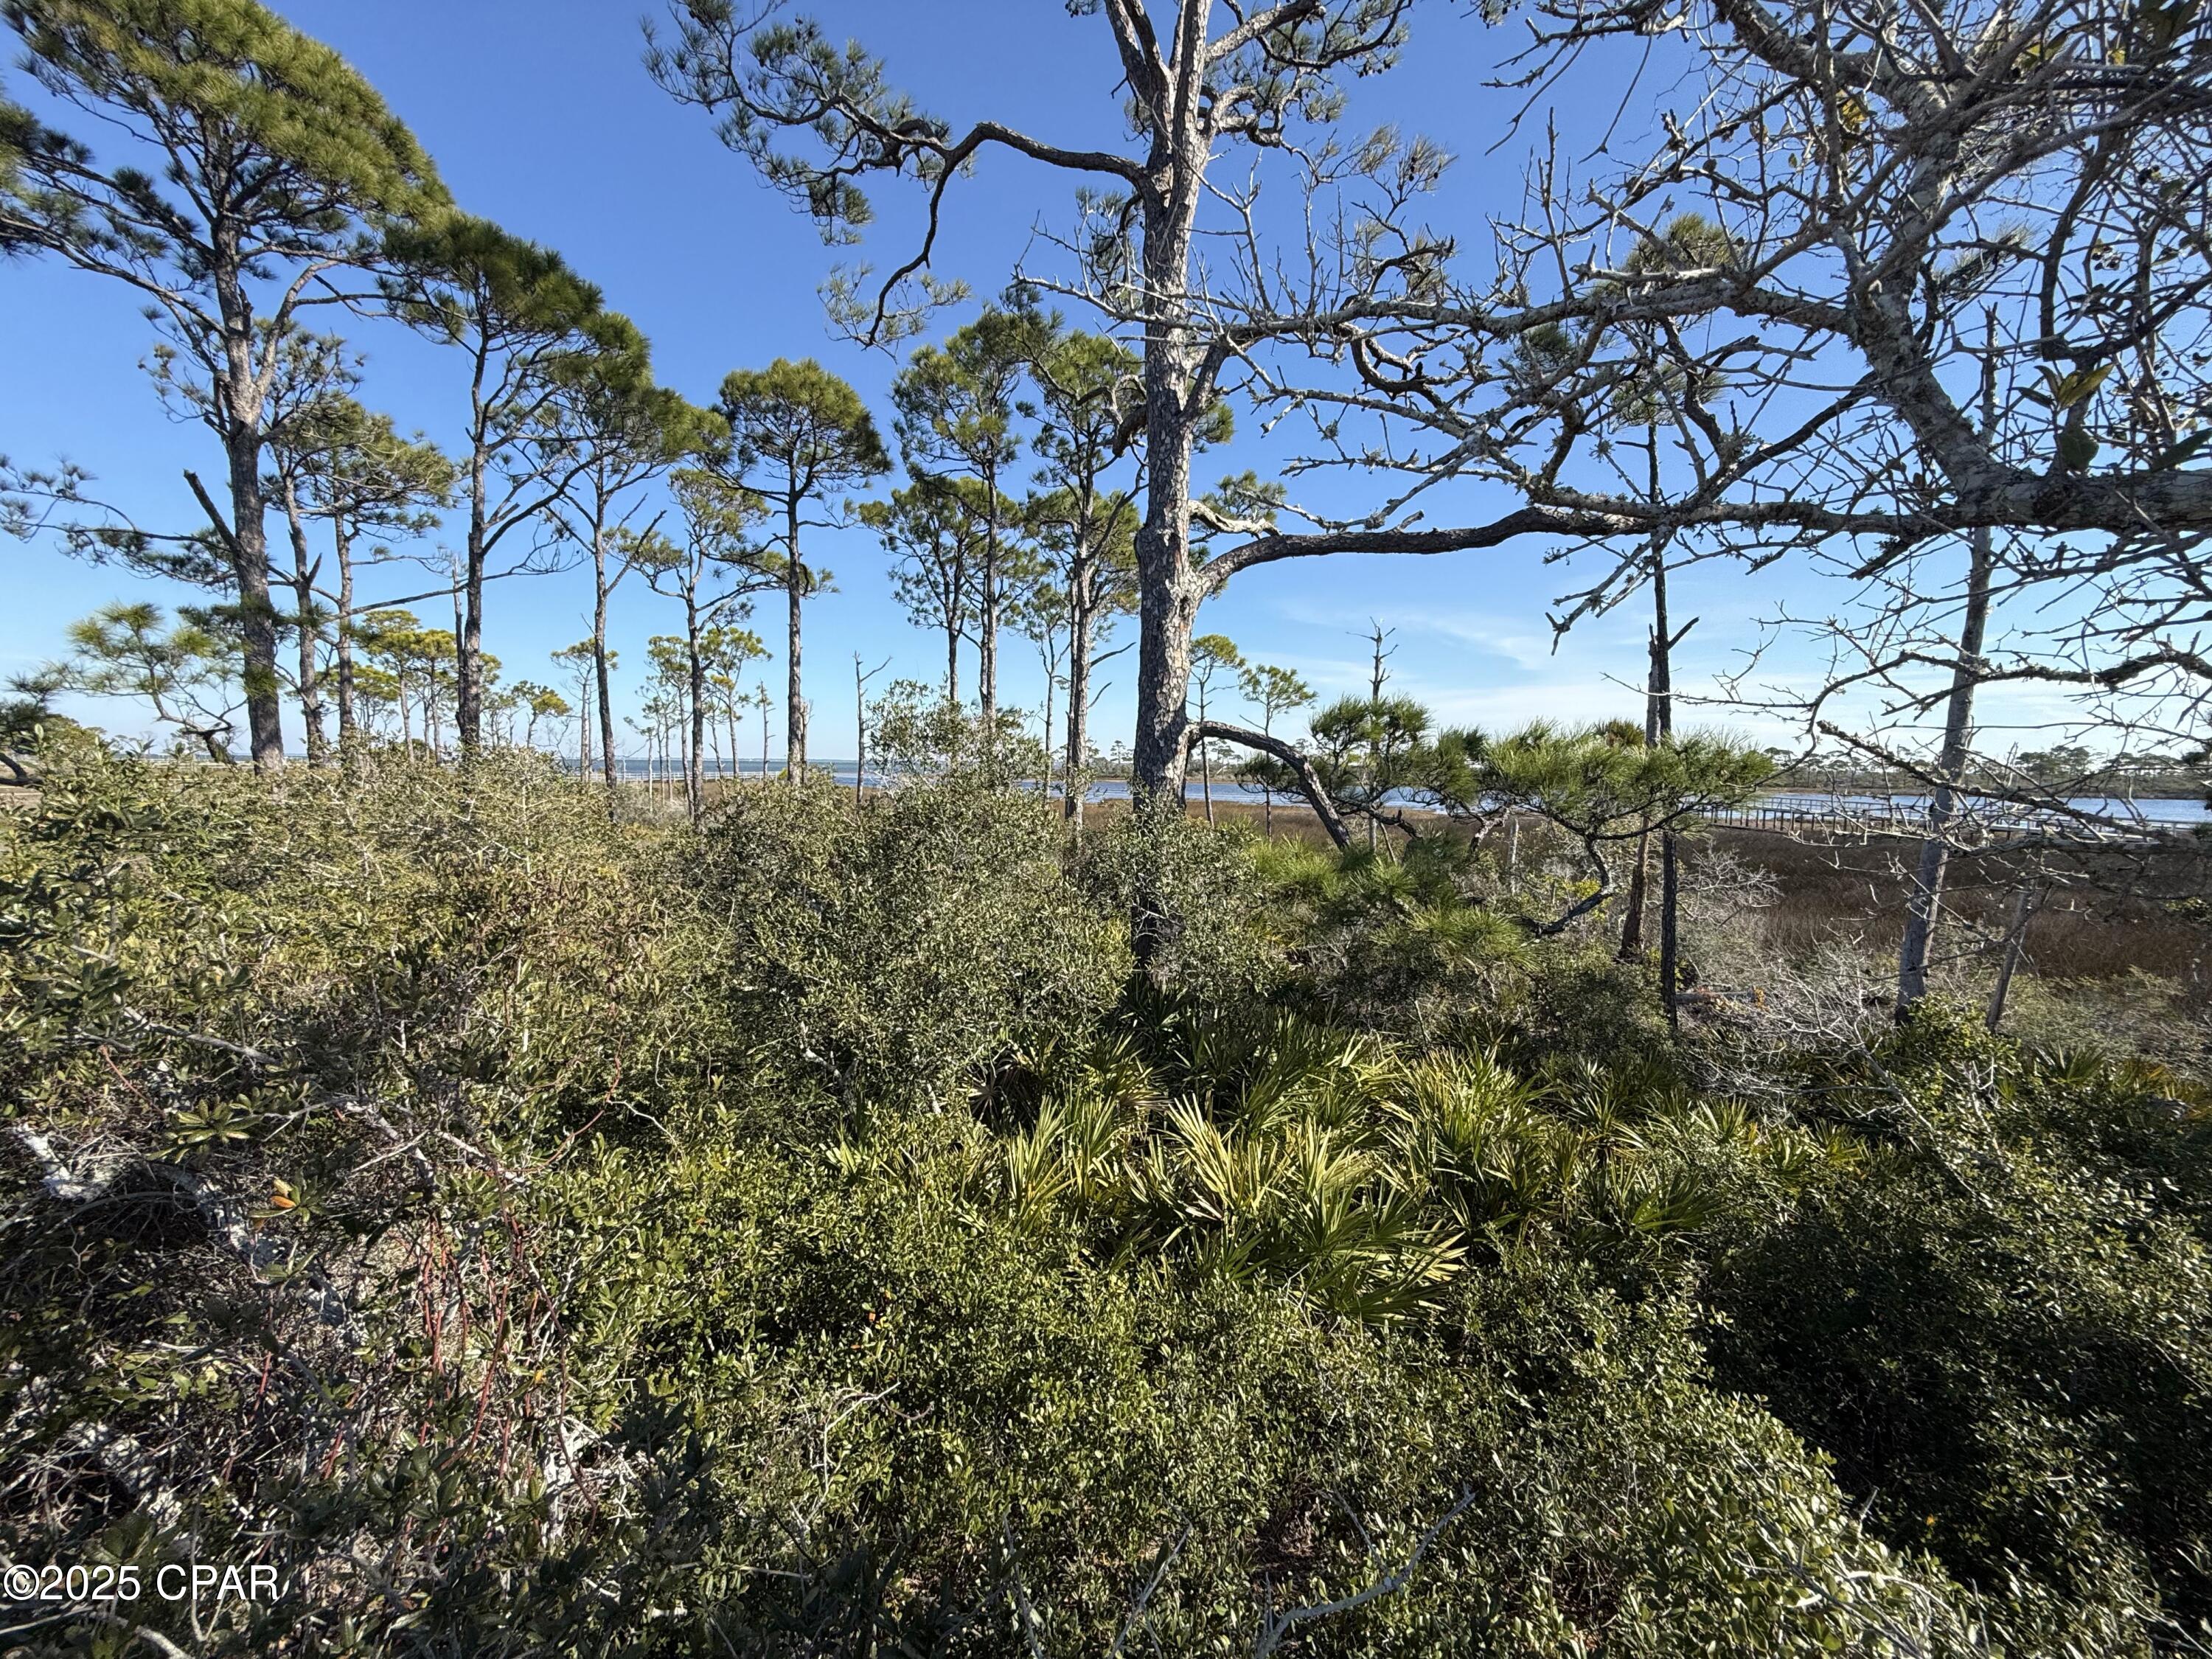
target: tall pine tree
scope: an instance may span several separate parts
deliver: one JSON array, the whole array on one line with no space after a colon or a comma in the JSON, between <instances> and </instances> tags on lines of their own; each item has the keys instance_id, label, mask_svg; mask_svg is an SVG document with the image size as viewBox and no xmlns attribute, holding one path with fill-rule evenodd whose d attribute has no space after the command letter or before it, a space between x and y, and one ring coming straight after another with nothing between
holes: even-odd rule
<instances>
[{"instance_id":1,"label":"tall pine tree","mask_svg":"<svg viewBox=\"0 0 2212 1659\"><path fill-rule=\"evenodd\" d=\"M787 769L795 781L806 765L807 712L802 685L802 608L805 599L826 583L826 575L805 562L802 532L808 528L842 526L847 517L833 493L858 486L888 470L890 463L872 416L855 390L816 362L778 359L763 371L733 371L723 382L718 409L731 428L726 471L732 482L760 495L768 505L775 556L781 559L787 604Z\"/></svg>"},{"instance_id":2,"label":"tall pine tree","mask_svg":"<svg viewBox=\"0 0 2212 1659\"><path fill-rule=\"evenodd\" d=\"M0 100L0 246L44 251L136 290L172 346L196 363L210 386L210 420L224 448L229 511L187 475L218 535L235 589L250 747L258 768L283 763L276 610L270 599L263 469L266 403L297 313L341 298L336 273L371 257L367 228L444 211L447 198L428 157L372 88L333 51L302 34L254 0L9 0L0 14L23 40L22 66L50 97L124 140L122 155L106 158L12 102Z\"/></svg>"}]
</instances>

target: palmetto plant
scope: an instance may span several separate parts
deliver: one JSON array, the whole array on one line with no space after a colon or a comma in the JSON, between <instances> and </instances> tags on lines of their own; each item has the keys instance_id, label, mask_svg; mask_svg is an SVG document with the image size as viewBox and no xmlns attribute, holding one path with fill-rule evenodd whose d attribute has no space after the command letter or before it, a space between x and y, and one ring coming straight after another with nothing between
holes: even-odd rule
<instances>
[{"instance_id":1,"label":"palmetto plant","mask_svg":"<svg viewBox=\"0 0 2212 1659\"><path fill-rule=\"evenodd\" d=\"M1856 1143L1759 1121L1739 1102L1697 1098L1675 1073L1657 1065L1562 1062L1523 1077L1489 1052L1415 1051L1279 1011L1227 1019L1171 1017L1149 1060L1129 1037L1109 1038L1079 1054L1032 1056L1048 1091L1032 1124L1001 1144L1002 1200L1025 1230L1072 1223L1102 1256L1164 1256L1201 1273L1279 1283L1330 1311L1367 1322L1405 1319L1432 1308L1467 1264L1553 1237L1595 1256L1639 1261L1700 1230L1717 1214L1745 1162L1789 1187L1854 1158Z\"/></svg>"}]
</instances>

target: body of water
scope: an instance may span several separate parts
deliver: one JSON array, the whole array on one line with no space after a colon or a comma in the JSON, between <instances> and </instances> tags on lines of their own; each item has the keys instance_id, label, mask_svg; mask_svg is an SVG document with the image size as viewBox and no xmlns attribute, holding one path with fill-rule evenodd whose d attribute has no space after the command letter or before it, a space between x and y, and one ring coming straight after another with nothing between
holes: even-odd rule
<instances>
[{"instance_id":1,"label":"body of water","mask_svg":"<svg viewBox=\"0 0 2212 1659\"><path fill-rule=\"evenodd\" d=\"M2075 811L2119 821L2138 821L2153 823L2201 823L2212 818L2202 799L2171 798L2081 797L2067 799L2064 804ZM1785 791L1762 795L1752 804L1840 812L1875 811L1904 815L1927 811L1929 798L1923 793L1871 794L1832 794L1818 792ZM1985 803L2000 814L2032 811L2009 803Z\"/></svg>"},{"instance_id":2,"label":"body of water","mask_svg":"<svg viewBox=\"0 0 2212 1659\"><path fill-rule=\"evenodd\" d=\"M2212 822L2212 814L2203 799L2184 798L2078 797L2066 802L2073 810L2119 821L2190 824ZM1899 815L1925 811L1929 802L1926 794L1833 794L1814 791L1778 791L1758 796L1752 804L1841 813L1879 811ZM1216 801L1261 803L1265 793L1255 785L1218 777L1211 790ZM832 758L813 763L813 768L848 787L855 781L854 762ZM1093 800L1127 799L1130 791L1127 780L1110 779L1094 781L1086 798ZM756 760L743 763L734 773L709 764L705 770L709 778L729 776L757 781L763 775L762 764ZM619 768L623 776L630 781L644 781L648 770L641 760L628 759ZM1194 775L1188 782L1188 796L1194 802L1201 798L1201 783ZM1401 793L1390 798L1391 804L1418 807L1419 801ZM773 760L768 763L767 775L781 775L782 763ZM866 781L872 787L883 780L872 768ZM1992 804L2002 813L2021 811L2007 804ZM1274 799L1297 801L1300 798L1278 791Z\"/></svg>"}]
</instances>

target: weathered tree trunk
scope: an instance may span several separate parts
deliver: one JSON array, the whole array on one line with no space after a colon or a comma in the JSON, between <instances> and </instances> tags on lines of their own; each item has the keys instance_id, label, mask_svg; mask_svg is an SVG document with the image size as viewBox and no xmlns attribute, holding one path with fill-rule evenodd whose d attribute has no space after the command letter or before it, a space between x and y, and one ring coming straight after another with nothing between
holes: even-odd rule
<instances>
[{"instance_id":1,"label":"weathered tree trunk","mask_svg":"<svg viewBox=\"0 0 2212 1659\"><path fill-rule=\"evenodd\" d=\"M856 698L856 734L854 801L857 808L865 800L866 744L866 708L865 693L866 679L861 668L861 659L857 653L854 658Z\"/></svg>"},{"instance_id":2,"label":"weathered tree trunk","mask_svg":"<svg viewBox=\"0 0 2212 1659\"><path fill-rule=\"evenodd\" d=\"M471 459L471 501L461 598L463 611L457 629L457 665L456 722L458 743L465 758L473 754L482 744L484 694L482 654L483 610L487 527L485 521L486 459L483 445L477 444Z\"/></svg>"},{"instance_id":3,"label":"weathered tree trunk","mask_svg":"<svg viewBox=\"0 0 2212 1659\"><path fill-rule=\"evenodd\" d=\"M1650 833L1648 829L1639 834L1624 903L1625 912L1618 957L1623 963L1633 961L1642 951L1642 926L1646 905Z\"/></svg>"},{"instance_id":4,"label":"weathered tree trunk","mask_svg":"<svg viewBox=\"0 0 2212 1659\"><path fill-rule=\"evenodd\" d=\"M1048 799L1053 764L1052 733L1054 726L1055 677L1048 659L1046 696L1041 733L1041 748L1042 752L1040 793Z\"/></svg>"},{"instance_id":5,"label":"weathered tree trunk","mask_svg":"<svg viewBox=\"0 0 2212 1659\"><path fill-rule=\"evenodd\" d=\"M1928 816L1929 832L1920 848L1900 946L1896 1011L1900 1018L1926 996L1929 963L1948 871L1950 830L1960 813L1959 785L1962 782L1972 742L1973 700L1982 666L1981 656L1991 596L1994 535L1986 526L1969 536L1969 569L1959 642L1946 708L1944 732ZM1996 325L1992 315L1982 367L1980 410L1984 434L1994 432L1996 420Z\"/></svg>"},{"instance_id":6,"label":"weathered tree trunk","mask_svg":"<svg viewBox=\"0 0 2212 1659\"><path fill-rule=\"evenodd\" d=\"M1671 827L1661 835L1661 908L1660 976L1664 1010L1670 1026L1679 1024L1679 869L1677 838Z\"/></svg>"},{"instance_id":7,"label":"weathered tree trunk","mask_svg":"<svg viewBox=\"0 0 2212 1659\"><path fill-rule=\"evenodd\" d=\"M1191 643L1198 598L1188 573L1188 519L1140 529L1138 538L1140 559L1149 558L1155 569L1140 573L1137 720L1133 756L1133 796L1140 811L1170 811L1181 802L1186 774L1186 740L1189 722L1186 700L1191 659Z\"/></svg>"},{"instance_id":8,"label":"weathered tree trunk","mask_svg":"<svg viewBox=\"0 0 2212 1659\"><path fill-rule=\"evenodd\" d=\"M319 571L309 548L295 487L289 476L283 478L283 506L294 558L293 586L297 615L297 692L302 720L306 752L310 766L322 766L327 760L327 742L324 724L318 658L319 627L315 619L314 580Z\"/></svg>"},{"instance_id":9,"label":"weathered tree trunk","mask_svg":"<svg viewBox=\"0 0 2212 1659\"><path fill-rule=\"evenodd\" d=\"M1647 718L1654 743L1670 743L1673 732L1671 652L1680 637L1672 630L1668 599L1664 538L1654 536L1652 574L1654 609L1650 670L1651 691ZM1679 912L1679 843L1672 825L1661 833L1660 979L1662 1006L1670 1026L1677 1025L1680 964Z\"/></svg>"},{"instance_id":10,"label":"weathered tree trunk","mask_svg":"<svg viewBox=\"0 0 2212 1659\"><path fill-rule=\"evenodd\" d=\"M1292 769L1316 816L1339 850L1351 847L1350 833L1309 758L1287 742L1269 733L1204 719L1189 728L1194 742L1218 738L1273 756Z\"/></svg>"},{"instance_id":11,"label":"weathered tree trunk","mask_svg":"<svg viewBox=\"0 0 2212 1659\"><path fill-rule=\"evenodd\" d=\"M253 308L243 284L243 253L239 227L226 221L213 228L216 268L213 275L222 330L223 368L216 383L232 507L231 521L226 527L206 502L228 551L238 592L243 684L252 762L258 771L280 769L284 762L275 611L270 597L262 481L264 387L255 363L257 333Z\"/></svg>"},{"instance_id":12,"label":"weathered tree trunk","mask_svg":"<svg viewBox=\"0 0 2212 1659\"><path fill-rule=\"evenodd\" d=\"M1973 699L1978 679L1991 588L1992 533L1986 527L1972 532L1968 581L1957 653L1946 709L1944 732L1928 814L1928 833L1919 849L1900 950L1896 1006L1899 1015L1905 1015L1927 994L1929 961L1949 861L1949 836L1961 812L1960 785L1963 779L1972 741Z\"/></svg>"},{"instance_id":13,"label":"weathered tree trunk","mask_svg":"<svg viewBox=\"0 0 2212 1659\"><path fill-rule=\"evenodd\" d=\"M465 757L471 754L481 744L484 686L482 666L482 614L483 574L488 553L488 467L490 416L484 401L484 381L488 368L489 344L479 334L473 354L471 394L471 410L469 517L465 553L465 563L456 599L456 720L458 741Z\"/></svg>"},{"instance_id":14,"label":"weathered tree trunk","mask_svg":"<svg viewBox=\"0 0 2212 1659\"><path fill-rule=\"evenodd\" d=\"M1210 742L1201 739L1199 744L1205 822L1210 829L1217 827L1212 791L1212 746ZM1207 697L1206 687L1201 684L1199 702L1199 726L1202 730L1207 726ZM1373 831L1370 819L1370 836Z\"/></svg>"},{"instance_id":15,"label":"weathered tree trunk","mask_svg":"<svg viewBox=\"0 0 2212 1659\"><path fill-rule=\"evenodd\" d=\"M1647 747L1656 747L1671 734L1671 623L1668 617L1664 537L1654 534L1650 552L1650 574L1655 616L1648 640L1647 696L1644 738ZM1648 828L1638 837L1628 891L1620 956L1626 962L1641 951L1644 915L1647 902L1650 833ZM1656 500L1658 485L1656 434L1653 439L1651 495ZM1671 983L1662 985L1662 998L1671 1007Z\"/></svg>"},{"instance_id":16,"label":"weathered tree trunk","mask_svg":"<svg viewBox=\"0 0 2212 1659\"><path fill-rule=\"evenodd\" d=\"M982 562L979 574L978 653L979 713L988 753L995 753L997 728L998 648L1001 603L999 581L1000 562L999 508L995 464L987 463L981 474L986 499L986 534Z\"/></svg>"},{"instance_id":17,"label":"weathered tree trunk","mask_svg":"<svg viewBox=\"0 0 2212 1659\"><path fill-rule=\"evenodd\" d=\"M1133 807L1141 811L1164 812L1180 802L1186 772L1189 721L1187 703L1193 630L1202 592L1190 563L1190 508L1194 425L1204 411L1191 405L1196 369L1188 294L1192 240L1207 148L1192 113L1176 133L1157 143L1152 167L1156 182L1175 193L1153 196L1145 206L1144 268L1150 302L1144 347L1146 492L1146 514L1135 537L1140 631L1132 787ZM1179 50L1200 50L1208 6L1186 4Z\"/></svg>"},{"instance_id":18,"label":"weathered tree trunk","mask_svg":"<svg viewBox=\"0 0 2212 1659\"><path fill-rule=\"evenodd\" d=\"M1650 836L1647 817L1645 829L1638 835L1626 902L1626 913L1618 956L1622 962L1632 961L1641 953L1644 915L1646 904ZM1663 637L1663 621L1655 624L1650 637L1644 740L1647 747L1656 746L1661 736ZM1655 580L1663 582L1660 562L1655 548ZM1655 609L1663 612L1664 600L1662 596L1655 600Z\"/></svg>"},{"instance_id":19,"label":"weathered tree trunk","mask_svg":"<svg viewBox=\"0 0 2212 1659\"><path fill-rule=\"evenodd\" d=\"M234 521L229 534L234 578L238 588L243 684L252 763L258 771L281 769L284 760L276 654L276 615L270 594L264 516L266 510L258 477L261 442L258 430L246 434L234 432L227 441Z\"/></svg>"}]
</instances>

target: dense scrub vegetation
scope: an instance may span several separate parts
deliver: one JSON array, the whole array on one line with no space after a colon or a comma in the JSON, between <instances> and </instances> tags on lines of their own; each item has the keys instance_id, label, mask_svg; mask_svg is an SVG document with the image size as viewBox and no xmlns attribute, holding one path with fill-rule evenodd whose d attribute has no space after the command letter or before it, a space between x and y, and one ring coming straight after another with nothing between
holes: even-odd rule
<instances>
[{"instance_id":1,"label":"dense scrub vegetation","mask_svg":"<svg viewBox=\"0 0 2212 1659\"><path fill-rule=\"evenodd\" d=\"M1674 1041L1607 934L1522 927L1486 850L1339 855L1127 817L1073 840L1053 805L953 763L864 803L817 784L734 790L698 828L623 813L537 757L486 753L461 772L394 759L267 777L118 759L88 745L49 758L39 801L0 823L0 1078L7 1117L0 1471L21 1560L270 1563L288 1589L275 1601L120 1606L11 1629L27 1652L125 1652L151 1630L194 1653L2141 1653L2188 1650L2212 1614L2212 1093L2149 1064L1996 1036L1938 1002L1783 1045L1749 1003ZM1141 966L1130 945L1133 902L1172 919Z\"/></svg>"}]
</instances>

